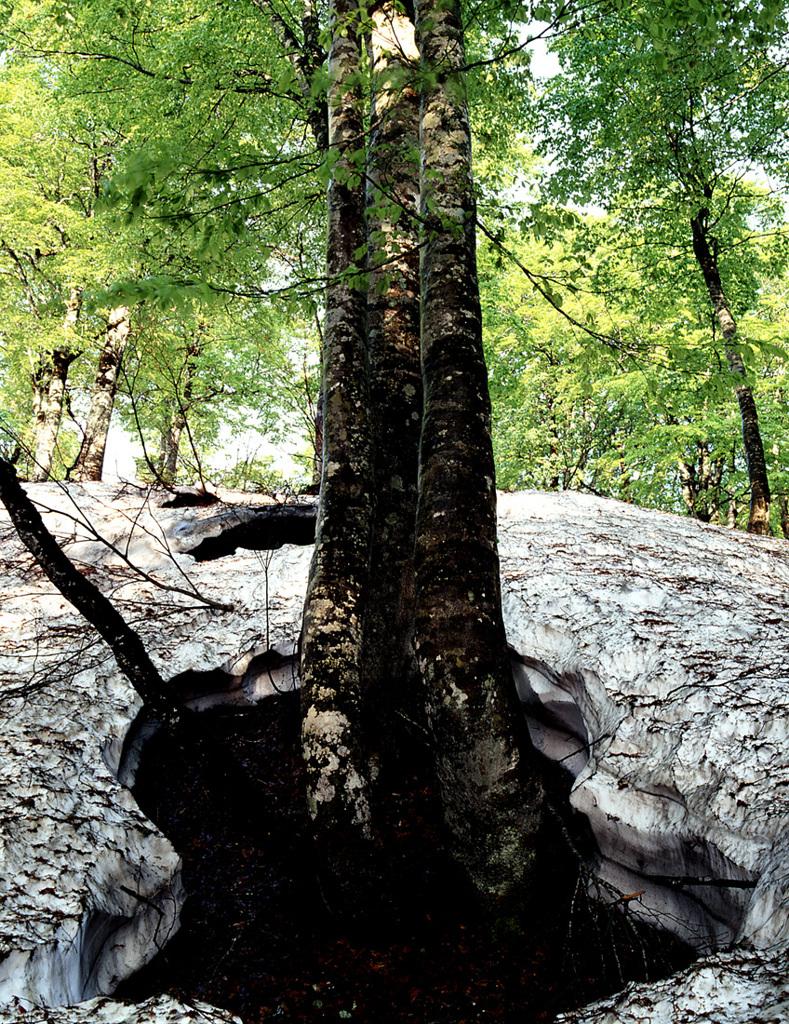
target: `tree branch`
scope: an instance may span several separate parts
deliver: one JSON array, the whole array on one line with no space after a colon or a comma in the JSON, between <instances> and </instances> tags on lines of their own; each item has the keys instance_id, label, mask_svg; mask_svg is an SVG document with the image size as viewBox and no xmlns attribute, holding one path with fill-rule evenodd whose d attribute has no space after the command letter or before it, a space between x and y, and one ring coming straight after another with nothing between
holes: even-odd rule
<instances>
[{"instance_id":1,"label":"tree branch","mask_svg":"<svg viewBox=\"0 0 789 1024\"><path fill-rule=\"evenodd\" d=\"M39 513L22 487L13 468L6 460L0 459L0 497L22 542L51 582L103 638L110 648L118 666L143 701L146 708L168 732L186 755L191 755L196 768L202 771L217 800L229 805L248 828L254 828L254 815L259 807L261 793L230 750L202 726L196 713L183 706L169 693L168 686L151 660L138 633L129 626L112 603L87 579L73 565L47 529Z\"/></svg>"}]
</instances>

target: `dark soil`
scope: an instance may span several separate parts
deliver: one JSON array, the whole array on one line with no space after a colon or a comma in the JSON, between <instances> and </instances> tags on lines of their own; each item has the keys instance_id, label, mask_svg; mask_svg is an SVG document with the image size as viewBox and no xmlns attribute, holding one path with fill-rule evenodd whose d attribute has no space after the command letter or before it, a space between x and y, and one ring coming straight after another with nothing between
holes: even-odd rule
<instances>
[{"instance_id":1,"label":"dark soil","mask_svg":"<svg viewBox=\"0 0 789 1024\"><path fill-rule=\"evenodd\" d=\"M493 944L477 921L445 855L433 786L426 766L419 766L398 784L388 807L386 841L393 866L390 882L396 898L392 914L381 917L378 928L353 931L338 926L324 910L308 844L298 751L298 698L271 698L250 713L209 712L216 728L260 781L261 798L242 829L208 793L205 783L186 769L161 732L147 744L135 791L136 800L182 852L188 897L179 933L156 959L119 989L118 997L139 1000L163 991L186 1000L202 999L233 1011L249 1024L265 1021L306 1021L423 1022L427 1024L526 1023L552 1020L555 1014L617 990L628 980L660 977L690 962L689 950L670 939L633 926L619 909L593 904L577 881L577 861L558 830L544 868L541 905L536 906L518 934Z\"/></svg>"}]
</instances>

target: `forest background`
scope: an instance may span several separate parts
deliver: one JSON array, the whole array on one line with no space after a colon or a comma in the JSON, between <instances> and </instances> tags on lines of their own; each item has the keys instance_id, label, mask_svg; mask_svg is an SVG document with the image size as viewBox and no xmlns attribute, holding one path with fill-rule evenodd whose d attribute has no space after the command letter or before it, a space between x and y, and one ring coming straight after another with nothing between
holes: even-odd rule
<instances>
[{"instance_id":1,"label":"forest background","mask_svg":"<svg viewBox=\"0 0 789 1024\"><path fill-rule=\"evenodd\" d=\"M787 416L786 52L783 4L628 3L618 0L582 5L466 4L467 79L474 144L479 272L499 487L575 489L745 528L754 474L742 436L744 384L757 408L773 532L789 535ZM319 369L325 278L325 192L334 160L315 146L299 65L321 51L293 50L283 36L275 3L63 2L3 4L3 53L0 65L0 449L24 477L90 479L100 473L109 418L142 445L135 471L143 479L258 489L299 490L315 480L320 448ZM728 331L698 254L703 234L735 332ZM533 37L547 39L560 71L546 78L532 72ZM305 14L282 8L280 17L302 23Z\"/></svg>"}]
</instances>

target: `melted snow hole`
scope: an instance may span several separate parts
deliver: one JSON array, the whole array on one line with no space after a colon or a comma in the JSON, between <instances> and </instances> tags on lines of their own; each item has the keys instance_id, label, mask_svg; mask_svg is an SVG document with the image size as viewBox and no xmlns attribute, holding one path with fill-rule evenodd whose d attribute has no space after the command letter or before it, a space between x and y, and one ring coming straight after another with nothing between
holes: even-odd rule
<instances>
[{"instance_id":1,"label":"melted snow hole","mask_svg":"<svg viewBox=\"0 0 789 1024\"><path fill-rule=\"evenodd\" d=\"M648 768L637 777L622 778L607 760L605 752L613 734L599 736L590 729L582 711L588 684L581 673L559 676L543 663L512 652L511 657L514 679L533 744L538 751L567 770L573 779L570 804L587 819L598 851L591 866L602 884L593 883L594 895L607 901L627 902L629 910L648 923L669 930L701 952L728 947L736 937L756 885L756 877L725 856L711 841L693 833L683 794L650 778Z\"/></svg>"},{"instance_id":2,"label":"melted snow hole","mask_svg":"<svg viewBox=\"0 0 789 1024\"><path fill-rule=\"evenodd\" d=\"M233 555L238 548L259 551L276 550L286 544L302 546L312 545L315 541L316 509L314 505L281 504L265 506L256 509L234 510L221 514L203 524L214 535L205 536L195 547L181 549L199 562L213 560Z\"/></svg>"}]
</instances>

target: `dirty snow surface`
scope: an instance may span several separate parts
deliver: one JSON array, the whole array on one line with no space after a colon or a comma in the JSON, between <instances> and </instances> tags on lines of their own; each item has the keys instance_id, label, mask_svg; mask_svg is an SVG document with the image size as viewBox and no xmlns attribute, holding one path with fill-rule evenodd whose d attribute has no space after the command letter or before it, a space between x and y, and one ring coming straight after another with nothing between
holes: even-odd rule
<instances>
[{"instance_id":1,"label":"dirty snow surface","mask_svg":"<svg viewBox=\"0 0 789 1024\"><path fill-rule=\"evenodd\" d=\"M629 896L628 907L693 943L706 956L678 977L635 989L569 1017L578 1023L789 1020L786 949L789 944L789 635L789 545L574 493L521 493L500 498L500 536L505 619L517 685L536 745L573 775L572 802L588 818L598 848L593 866L609 899ZM178 858L166 840L142 817L125 785L133 780L135 746L124 741L139 705L108 653L24 555L0 509L0 555L4 567L0 608L0 695L4 725L0 735L0 1003L9 1018L38 1005L57 1007L111 992L115 984L149 959L178 925L182 894ZM215 561L196 562L187 551L256 516L256 502L200 508L161 508L164 498L134 487L47 484L28 487L69 554L139 630L162 674L197 708L221 700L245 704L294 683L293 655L311 549L290 544L272 552L239 547ZM96 1004L96 1019L190 1020L187 1010L163 1003L138 1019L136 1010L103 1000ZM82 1020L82 1006L51 1020ZM276 669L264 653L277 651Z\"/></svg>"},{"instance_id":2,"label":"dirty snow surface","mask_svg":"<svg viewBox=\"0 0 789 1024\"><path fill-rule=\"evenodd\" d=\"M519 692L530 712L532 734L537 745L575 775L572 804L589 819L599 851L595 866L610 900L630 896L628 908L689 941L702 953L735 945L735 953L704 958L687 971L659 983L629 988L623 995L565 1018L579 1024L663 1024L698 1021L734 1024L789 1020L789 705L789 545L585 495L523 493L502 497L499 516L505 620Z\"/></svg>"},{"instance_id":3,"label":"dirty snow surface","mask_svg":"<svg viewBox=\"0 0 789 1024\"><path fill-rule=\"evenodd\" d=\"M107 992L150 959L177 928L183 897L179 858L169 843L139 811L126 785L133 781L134 747L124 752L124 740L141 704L105 648L23 552L0 505L0 558L3 568L0 610L0 864L0 1006L26 1008L71 1004ZM201 509L161 509L139 488L46 484L29 487L49 526L86 575L111 597L142 637L165 679L192 669L225 668L223 688L242 704L257 681L244 671L254 651L274 647L287 655L297 634L307 565L299 549L264 554L242 550L222 562L197 564L180 549L193 546L205 533ZM199 680L183 688L206 690ZM206 599L233 609L212 607Z\"/></svg>"}]
</instances>

